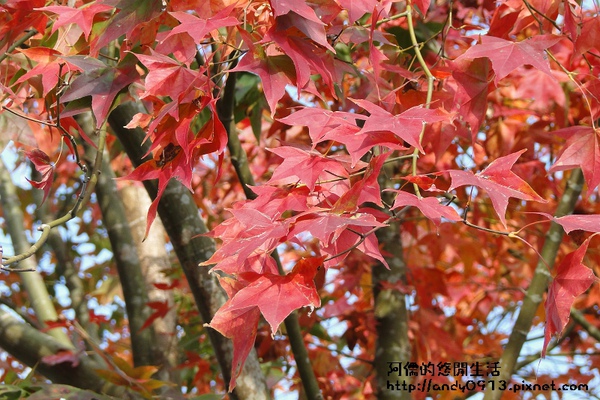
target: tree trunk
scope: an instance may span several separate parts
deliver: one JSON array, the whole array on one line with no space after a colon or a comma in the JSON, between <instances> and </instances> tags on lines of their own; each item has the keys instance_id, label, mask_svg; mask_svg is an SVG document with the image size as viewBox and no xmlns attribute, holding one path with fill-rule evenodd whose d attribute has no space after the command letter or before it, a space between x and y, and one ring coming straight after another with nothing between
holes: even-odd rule
<instances>
[{"instance_id":1,"label":"tree trunk","mask_svg":"<svg viewBox=\"0 0 600 400\"><path fill-rule=\"evenodd\" d=\"M160 290L153 284L160 283L168 285L173 282L163 272L171 267L165 241L166 234L160 218L156 218L145 240L144 239L146 224L146 210L150 207L151 201L145 189L140 185L135 184L131 185L125 185L119 190L125 209L126 215L140 259L140 263L148 297L150 302L166 302L171 308L167 314L153 321L152 325L154 329L156 341L155 346L155 365L162 366L157 375L158 379L173 382L178 380L174 368L178 363L176 327L177 319L177 310L172 290Z\"/></svg>"},{"instance_id":2,"label":"tree trunk","mask_svg":"<svg viewBox=\"0 0 600 400\"><path fill-rule=\"evenodd\" d=\"M182 184L175 180L170 180L158 206L158 214L161 218L184 272L203 321L208 324L216 312L226 301L224 293L215 276L208 273L208 268L199 267L200 263L209 259L216 249L212 239L200 235L207 233L207 229L199 214L198 209L190 192ZM126 103L116 108L109 116L109 124L123 145L135 167L143 162L149 143L142 144L145 134L139 129L132 130L124 128L138 111L132 103ZM269 392L254 350L247 359L234 391L229 397L236 399L270 399ZM208 329L207 332L213 346L226 386L230 381L233 350L231 342L212 329ZM156 197L158 187L155 181L145 181L144 185L151 198Z\"/></svg>"}]
</instances>

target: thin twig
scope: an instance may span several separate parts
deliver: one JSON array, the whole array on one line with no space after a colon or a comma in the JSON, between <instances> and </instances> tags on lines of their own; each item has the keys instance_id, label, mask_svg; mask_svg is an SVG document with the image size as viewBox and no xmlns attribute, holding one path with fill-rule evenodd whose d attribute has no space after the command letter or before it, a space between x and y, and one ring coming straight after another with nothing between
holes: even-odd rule
<instances>
[{"instance_id":1,"label":"thin twig","mask_svg":"<svg viewBox=\"0 0 600 400\"><path fill-rule=\"evenodd\" d=\"M51 229L57 226L62 225L76 216L81 206L87 202L94 188L102 161L102 154L104 147L106 135L106 129L101 129L99 137L98 149L94 166L91 172L90 176L86 176L87 167L79 162L80 166L84 174L81 190L76 202L72 209L68 211L65 215L50 222L39 226L37 230L42 232L40 236L37 240L29 249L14 256L2 259L2 263L0 269L11 272L19 272L34 271L30 268L22 269L15 267L10 267L10 265L16 263L32 256L37 252L48 239ZM76 145L73 137L67 133L67 137ZM66 132L59 124L57 127L61 128ZM10 110L17 115L22 116Z\"/></svg>"}]
</instances>

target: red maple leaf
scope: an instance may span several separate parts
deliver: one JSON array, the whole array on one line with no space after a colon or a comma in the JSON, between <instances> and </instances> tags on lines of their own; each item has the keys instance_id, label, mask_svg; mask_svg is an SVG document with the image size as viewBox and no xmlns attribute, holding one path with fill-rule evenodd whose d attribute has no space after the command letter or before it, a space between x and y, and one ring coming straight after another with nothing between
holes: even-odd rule
<instances>
[{"instance_id":1,"label":"red maple leaf","mask_svg":"<svg viewBox=\"0 0 600 400\"><path fill-rule=\"evenodd\" d=\"M456 61L468 59L469 60L485 57L491 61L493 69L495 73L495 82L497 85L499 80L505 77L511 72L523 65L530 65L544 72L553 77L549 64L545 56L544 50L556 44L561 38L553 35L541 35L519 42L515 42L492 36L481 36L481 43L469 48L466 52L456 59Z\"/></svg>"},{"instance_id":2,"label":"red maple leaf","mask_svg":"<svg viewBox=\"0 0 600 400\"><path fill-rule=\"evenodd\" d=\"M547 347L552 336L556 334L560 334L564 329L569 320L570 311L576 297L580 295L587 290L596 279L592 270L586 266L582 264L583 258L587 250L590 241L592 237L590 237L575 251L568 254L557 268L557 273L549 287L548 294L545 305L547 320L545 331L545 338L541 357L545 357Z\"/></svg>"},{"instance_id":3,"label":"red maple leaf","mask_svg":"<svg viewBox=\"0 0 600 400\"><path fill-rule=\"evenodd\" d=\"M359 131L355 121L358 119L365 119L365 117L357 114L339 111L331 111L320 108L304 107L284 118L280 118L279 121L291 126L303 125L308 127L310 137L314 148L319 143L328 140L336 140L341 135L346 135L354 137L354 134Z\"/></svg>"},{"instance_id":4,"label":"red maple leaf","mask_svg":"<svg viewBox=\"0 0 600 400\"><path fill-rule=\"evenodd\" d=\"M439 200L434 197L420 198L413 194L400 190L395 190L391 189L387 191L395 192L396 196L392 210L405 206L411 206L416 207L429 219L436 225L439 226L443 217L444 218L453 221L460 221L461 219L456 210L449 206L440 204Z\"/></svg>"},{"instance_id":5,"label":"red maple leaf","mask_svg":"<svg viewBox=\"0 0 600 400\"><path fill-rule=\"evenodd\" d=\"M265 35L263 42L274 41L285 55L289 57L293 62L296 77L295 86L303 90L307 90L311 87L311 74L319 74L324 83L329 90L331 95L335 97L334 83L338 81L333 76L341 70L341 63L335 62L333 57L327 50L332 51L334 50L328 43L323 30L322 36L314 26L308 26L309 22L305 20L299 27L295 25L295 20L291 17L286 15L277 18L276 23ZM301 31L300 26L314 37L307 37L305 33Z\"/></svg>"},{"instance_id":6,"label":"red maple leaf","mask_svg":"<svg viewBox=\"0 0 600 400\"><path fill-rule=\"evenodd\" d=\"M580 34L577 38L575 42L575 51L573 52L573 56L584 53L591 49L598 49L598 44L600 40L600 21L597 17L593 17L584 22Z\"/></svg>"},{"instance_id":7,"label":"red maple leaf","mask_svg":"<svg viewBox=\"0 0 600 400\"><path fill-rule=\"evenodd\" d=\"M284 276L267 273L263 274L248 272L239 275L239 282L234 281L230 278L220 278L221 284L229 295L229 299L217 312L208 326L218 331L225 336L232 339L234 347L233 366L230 390L235 387L235 381L255 341L259 317L261 312L269 324L274 335L279 326L292 311L307 306L312 308L319 307L321 302L315 286L314 279L318 269L323 263L323 256L299 260L292 272Z\"/></svg>"},{"instance_id":8,"label":"red maple leaf","mask_svg":"<svg viewBox=\"0 0 600 400\"><path fill-rule=\"evenodd\" d=\"M145 329L151 325L156 319L160 318L164 318L169 312L173 308L169 304L168 300L163 301L154 301L146 303L148 307L149 307L155 311L146 319L143 325L140 329L140 331Z\"/></svg>"},{"instance_id":9,"label":"red maple leaf","mask_svg":"<svg viewBox=\"0 0 600 400\"><path fill-rule=\"evenodd\" d=\"M98 35L92 35L92 39L90 42L90 55L95 56L98 54L99 50L106 46L111 42L124 34L132 32L139 24L149 21L158 15L162 12L163 4L161 0L140 0L133 2L126 0L103 0L102 3L110 5L118 10L105 26L105 30Z\"/></svg>"},{"instance_id":10,"label":"red maple leaf","mask_svg":"<svg viewBox=\"0 0 600 400\"><path fill-rule=\"evenodd\" d=\"M554 133L566 138L566 142L557 159L548 172L553 172L581 167L590 192L600 184L600 153L599 132L591 127L581 126L575 126L555 131Z\"/></svg>"},{"instance_id":11,"label":"red maple leaf","mask_svg":"<svg viewBox=\"0 0 600 400\"><path fill-rule=\"evenodd\" d=\"M48 365L53 366L64 363L68 363L74 368L78 366L80 361L79 358L79 354L74 352L71 350L59 350L57 353L49 355L44 356L40 359L42 363Z\"/></svg>"},{"instance_id":12,"label":"red maple leaf","mask_svg":"<svg viewBox=\"0 0 600 400\"><path fill-rule=\"evenodd\" d=\"M324 156L317 151L309 150L305 150L295 147L285 146L280 147L269 150L285 160L277 167L268 183L271 184L294 184L300 182L304 183L313 192L316 183L321 176L326 179L330 179L340 177L349 177L348 173L342 164L338 161L329 157Z\"/></svg>"},{"instance_id":13,"label":"red maple leaf","mask_svg":"<svg viewBox=\"0 0 600 400\"><path fill-rule=\"evenodd\" d=\"M44 47L33 47L31 48L18 50L37 63L37 65L19 78L15 83L21 83L35 76L41 75L42 89L43 96L45 96L58 84L59 80L62 76L58 76L60 70L64 76L68 71L81 71L78 67L69 63L66 63L63 59L59 58L62 54L56 50ZM61 67L61 64L66 64L66 67Z\"/></svg>"},{"instance_id":14,"label":"red maple leaf","mask_svg":"<svg viewBox=\"0 0 600 400\"><path fill-rule=\"evenodd\" d=\"M375 146L386 146L395 150L404 150L408 149L404 145L404 140L392 132L387 131L373 132L363 132L356 124L356 120L366 120L368 117L359 114L337 111L332 111L315 108L303 108L298 111L286 117L279 120L279 121L289 125L303 125L308 127L309 133L314 149L318 143L328 140L332 140L344 144L352 160L351 166L354 167L367 152Z\"/></svg>"},{"instance_id":15,"label":"red maple leaf","mask_svg":"<svg viewBox=\"0 0 600 400\"><path fill-rule=\"evenodd\" d=\"M168 34L160 43L163 43L176 35L185 34L191 36L196 43L202 42L206 35L212 31L223 27L239 25L240 21L236 18L229 15L235 6L231 5L208 19L199 18L186 12L179 11L169 13L181 23L181 24L170 30Z\"/></svg>"},{"instance_id":16,"label":"red maple leaf","mask_svg":"<svg viewBox=\"0 0 600 400\"><path fill-rule=\"evenodd\" d=\"M114 67L108 66L102 62L88 57L65 57L68 61L86 71L72 81L69 88L61 98L61 102L66 102L81 99L91 95L92 110L96 118L96 128L99 129L106 119L115 98L119 92L138 79L139 75L133 63L125 61Z\"/></svg>"},{"instance_id":17,"label":"red maple leaf","mask_svg":"<svg viewBox=\"0 0 600 400\"><path fill-rule=\"evenodd\" d=\"M280 221L252 208L240 208L231 210L233 216L213 230L211 234L225 241L224 243L209 259L200 265L208 265L220 263L228 259L233 258L233 262L240 264L252 254L256 252L261 253L268 254L276 248L276 246L286 239L288 235L288 223ZM220 269L218 264L215 268Z\"/></svg>"},{"instance_id":18,"label":"red maple leaf","mask_svg":"<svg viewBox=\"0 0 600 400\"><path fill-rule=\"evenodd\" d=\"M340 214L346 212L355 212L362 203L367 202L371 202L381 207L383 207L378 179L381 169L391 153L390 151L372 158L362 179L358 182L353 184L351 188L339 198L332 209L332 213Z\"/></svg>"},{"instance_id":19,"label":"red maple leaf","mask_svg":"<svg viewBox=\"0 0 600 400\"><path fill-rule=\"evenodd\" d=\"M588 214L576 215L569 215L557 218L551 216L547 214L541 214L546 216L555 222L561 225L567 234L575 230L581 230L591 232L600 232L600 214L594 214L586 215Z\"/></svg>"},{"instance_id":20,"label":"red maple leaf","mask_svg":"<svg viewBox=\"0 0 600 400\"><path fill-rule=\"evenodd\" d=\"M495 10L490 23L490 27L487 35L501 38L508 39L510 33L513 29L518 18L521 13L521 9L514 9L506 4L500 4Z\"/></svg>"},{"instance_id":21,"label":"red maple leaf","mask_svg":"<svg viewBox=\"0 0 600 400\"><path fill-rule=\"evenodd\" d=\"M317 210L312 210L298 215L296 222L290 231L290 236L299 234L303 232L308 232L313 236L321 241L324 246L328 246L336 242L342 233L350 227L353 229L357 227L366 227L370 229L377 227L382 227L386 225L378 221L372 214L366 213L342 214L332 214L328 212L320 212Z\"/></svg>"},{"instance_id":22,"label":"red maple leaf","mask_svg":"<svg viewBox=\"0 0 600 400\"><path fill-rule=\"evenodd\" d=\"M379 248L379 243L375 233L370 233L373 228L366 226L352 226L352 230L347 229L342 231L336 239L330 245L321 247L321 252L335 258L325 261L325 266L328 267L342 263L349 254L349 249L355 248L364 254L379 261L389 270L389 266Z\"/></svg>"},{"instance_id":23,"label":"red maple leaf","mask_svg":"<svg viewBox=\"0 0 600 400\"><path fill-rule=\"evenodd\" d=\"M260 311L257 305L253 305L245 307L232 301L235 295L243 286L240 282L228 277L219 277L219 282L228 294L229 299L216 313L208 326L216 330L224 336L232 340L233 346L233 353L231 378L229 384L229 390L232 391L236 385L236 379L240 374L246 359L254 346L256 338L258 324L260 320Z\"/></svg>"},{"instance_id":24,"label":"red maple leaf","mask_svg":"<svg viewBox=\"0 0 600 400\"><path fill-rule=\"evenodd\" d=\"M357 127L353 127L348 126L347 129L330 132L331 139L344 144L352 160L352 167L354 167L366 153L376 146L386 147L392 150L407 150L404 140L398 137L395 133L387 131L373 132L363 132Z\"/></svg>"},{"instance_id":25,"label":"red maple leaf","mask_svg":"<svg viewBox=\"0 0 600 400\"><path fill-rule=\"evenodd\" d=\"M242 58L240 62L231 72L244 71L258 75L261 79L263 91L272 114L275 114L278 101L284 96L286 86L295 84L295 76L294 67L289 57L283 55L271 56L265 56L251 51Z\"/></svg>"},{"instance_id":26,"label":"red maple leaf","mask_svg":"<svg viewBox=\"0 0 600 400\"><path fill-rule=\"evenodd\" d=\"M523 180L510 170L520 155L524 153L526 149L520 151L503 157L499 157L491 163L482 171L476 174L469 171L464 171L454 170L448 171L452 179L452 183L449 190L466 185L471 185L479 187L486 191L496 212L505 228L506 228L506 222L505 215L508 204L508 199L511 197L527 200L542 202L547 202L534 191L527 182Z\"/></svg>"},{"instance_id":27,"label":"red maple leaf","mask_svg":"<svg viewBox=\"0 0 600 400\"><path fill-rule=\"evenodd\" d=\"M304 18L320 24L323 24L321 20L317 16L314 10L305 3L307 2L300 2L292 0L270 0L271 6L273 10L275 18L292 12Z\"/></svg>"},{"instance_id":28,"label":"red maple leaf","mask_svg":"<svg viewBox=\"0 0 600 400\"><path fill-rule=\"evenodd\" d=\"M421 133L425 123L430 123L449 120L449 115L440 109L429 109L419 106L413 107L398 115L393 115L382 108L366 100L362 100L350 99L355 103L367 111L371 114L366 120L364 125L359 134L368 134L378 132L391 132L412 146L424 153L420 140Z\"/></svg>"},{"instance_id":29,"label":"red maple leaf","mask_svg":"<svg viewBox=\"0 0 600 400\"><path fill-rule=\"evenodd\" d=\"M176 178L191 191L192 169L191 161L185 156L183 151L176 152L176 155L167 161L164 156L167 145L162 152L158 151L154 153L163 155L153 159L149 160L138 166L135 170L125 177L117 178L121 180L136 180L141 181L153 179L158 179L158 192L148 211L145 237L147 236L150 228L156 216L159 202L169 182L172 178Z\"/></svg>"},{"instance_id":30,"label":"red maple leaf","mask_svg":"<svg viewBox=\"0 0 600 400\"><path fill-rule=\"evenodd\" d=\"M350 26L356 21L362 17L367 13L372 13L378 3L377 0L338 0L339 4L348 11L349 20Z\"/></svg>"},{"instance_id":31,"label":"red maple leaf","mask_svg":"<svg viewBox=\"0 0 600 400\"><path fill-rule=\"evenodd\" d=\"M307 186L293 187L281 187L283 188L265 185L252 187L251 189L258 197L254 199L251 203L247 203L246 206L261 210L271 210L280 214L288 210L295 211L306 211L308 208L307 202L310 195L310 191Z\"/></svg>"},{"instance_id":32,"label":"red maple leaf","mask_svg":"<svg viewBox=\"0 0 600 400\"><path fill-rule=\"evenodd\" d=\"M46 153L39 149L35 149L31 151L25 151L25 154L33 164L35 168L41 175L40 181L34 181L27 179L35 188L42 189L44 193L43 202L45 201L51 189L54 177L54 164Z\"/></svg>"},{"instance_id":33,"label":"red maple leaf","mask_svg":"<svg viewBox=\"0 0 600 400\"><path fill-rule=\"evenodd\" d=\"M192 89L203 87L209 87L207 77L198 71L191 70L184 65L169 57L149 49L151 55L134 54L147 67L149 71L144 80L146 90L142 97L147 97L151 95L158 96L169 96L173 101L182 102L190 102L200 95Z\"/></svg>"},{"instance_id":34,"label":"red maple leaf","mask_svg":"<svg viewBox=\"0 0 600 400\"><path fill-rule=\"evenodd\" d=\"M88 40L92 28L93 20L96 14L110 10L113 10L113 7L102 3L95 3L85 5L80 8L75 8L64 6L49 6L35 9L41 11L46 11L58 14L58 18L54 23L52 27L52 33L54 33L59 27L71 24L74 24L80 27L84 34L85 39Z\"/></svg>"},{"instance_id":35,"label":"red maple leaf","mask_svg":"<svg viewBox=\"0 0 600 400\"><path fill-rule=\"evenodd\" d=\"M490 62L484 58L473 60L456 61L450 65L453 70L452 75L458 84L458 86L455 96L455 105L459 113L470 126L472 139L474 142L477 134L488 107L487 97L490 84Z\"/></svg>"}]
</instances>

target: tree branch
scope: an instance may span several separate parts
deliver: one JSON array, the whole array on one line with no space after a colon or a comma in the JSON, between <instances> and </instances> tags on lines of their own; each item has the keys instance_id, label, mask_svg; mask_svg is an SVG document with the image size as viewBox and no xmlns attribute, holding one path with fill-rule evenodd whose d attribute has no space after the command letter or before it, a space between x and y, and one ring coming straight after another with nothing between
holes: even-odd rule
<instances>
[{"instance_id":1,"label":"tree branch","mask_svg":"<svg viewBox=\"0 0 600 400\"><path fill-rule=\"evenodd\" d=\"M599 342L600 342L600 330L586 319L584 314L580 311L576 309L572 308L570 314L572 319L582 327L588 334Z\"/></svg>"},{"instance_id":2,"label":"tree branch","mask_svg":"<svg viewBox=\"0 0 600 400\"><path fill-rule=\"evenodd\" d=\"M101 378L96 371L103 367L82 352L78 358L79 364L75 366L71 363L65 362L55 365L46 364L41 360L45 356L49 356L65 350L72 350L71 346L66 346L51 336L41 332L27 324L20 322L7 311L0 307L0 347L19 360L56 383L60 383L124 398L136 399L141 397L129 391L123 386L117 386Z\"/></svg>"},{"instance_id":3,"label":"tree branch","mask_svg":"<svg viewBox=\"0 0 600 400\"><path fill-rule=\"evenodd\" d=\"M203 321L208 323L216 312L225 302L225 296L214 275L210 275L207 269L197 265L209 259L216 249L213 240L202 235L208 231L200 216L191 193L178 181L171 179L158 205L158 213L164 225L187 279ZM117 107L109 116L109 124L123 145L133 164L137 166L149 158L143 158L151 144L147 141L142 145L145 135L141 129L127 129L123 127L129 123L138 110L132 103L126 103ZM253 350L247 360L234 392L229 395L233 399L266 399L270 397L255 353ZM213 346L226 385L230 382L233 351L231 342L213 329L208 329L207 333ZM151 198L155 198L157 193L157 181L144 181L144 185Z\"/></svg>"},{"instance_id":4,"label":"tree branch","mask_svg":"<svg viewBox=\"0 0 600 400\"><path fill-rule=\"evenodd\" d=\"M16 188L7 169L2 160L0 160L0 203L2 207L5 221L13 244L14 252L24 254L30 246L29 245L23 226L24 218L19 199L17 195ZM20 275L24 286L29 296L31 306L34 310L36 315L42 326L46 326L46 321L56 321L58 316L41 274L36 269L36 263L33 258L27 258L22 261L24 268L30 272L22 272ZM73 345L65 332L60 328L49 329L49 334L65 346L73 349ZM49 234L49 227L47 231Z\"/></svg>"},{"instance_id":5,"label":"tree branch","mask_svg":"<svg viewBox=\"0 0 600 400\"><path fill-rule=\"evenodd\" d=\"M528 333L531 328L535 314L547 288L550 277L549 269L553 268L564 232L560 225L553 222L546 235L546 240L541 252L541 258L537 264L533 278L523 301L518 317L500 361L500 374L496 379L509 381L514 371L516 363ZM583 173L578 169L572 172L556 210L555 216L560 217L572 213L583 186ZM489 385L485 392L484 400L499 400L504 392L497 390L492 390Z\"/></svg>"},{"instance_id":6,"label":"tree branch","mask_svg":"<svg viewBox=\"0 0 600 400\"><path fill-rule=\"evenodd\" d=\"M151 314L151 309L146 305L149 301L140 265L140 259L127 221L125 209L118 193L115 181L115 175L109 163L103 162L100 167L95 190L102 215L103 222L106 227L122 289L127 313L134 366L155 365L155 357L154 353L155 343L154 331L151 326L143 330L144 324ZM91 137L94 130L91 114L87 113L87 118L82 117L78 118L78 122L83 130ZM95 157L96 150L86 143L84 146L85 150L85 157L91 162Z\"/></svg>"}]
</instances>

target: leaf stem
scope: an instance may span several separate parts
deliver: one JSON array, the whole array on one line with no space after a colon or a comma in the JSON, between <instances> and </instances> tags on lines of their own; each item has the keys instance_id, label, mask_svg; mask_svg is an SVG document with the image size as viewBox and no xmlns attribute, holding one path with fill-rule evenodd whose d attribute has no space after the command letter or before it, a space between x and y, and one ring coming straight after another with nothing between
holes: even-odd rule
<instances>
[{"instance_id":1,"label":"leaf stem","mask_svg":"<svg viewBox=\"0 0 600 400\"><path fill-rule=\"evenodd\" d=\"M29 249L11 257L3 258L0 269L11 272L19 272L34 271L36 268L11 268L10 264L16 263L34 255L48 239L51 229L55 227L63 224L74 218L77 214L81 206L86 203L93 192L102 161L102 153L104 148L106 136L106 130L101 128L98 144L98 151L96 155L96 159L92 170L90 176L84 176L80 193L75 204L72 209L68 211L65 215L50 222L39 226L38 230L42 232L40 236L37 240ZM74 141L71 135L68 136ZM87 171L86 167L83 172Z\"/></svg>"},{"instance_id":2,"label":"leaf stem","mask_svg":"<svg viewBox=\"0 0 600 400\"><path fill-rule=\"evenodd\" d=\"M412 6L410 0L406 6L406 13L409 35L415 51L415 54L420 65L427 78L427 92L425 108L430 108L432 99L434 78L423 57L421 51L421 46L416 37L412 15ZM413 176L417 176L417 161L419 157L419 151L416 147L413 152L412 171ZM418 185L413 183L414 190L418 198L422 198ZM419 139L419 144L421 144L424 135L425 123L423 123L423 127Z\"/></svg>"},{"instance_id":3,"label":"leaf stem","mask_svg":"<svg viewBox=\"0 0 600 400\"><path fill-rule=\"evenodd\" d=\"M376 23L376 27L378 27L383 24L392 21L402 18L407 16L409 12L408 7L407 10L403 12L394 15L377 21ZM372 23L370 23L362 25L365 28L370 28L372 25Z\"/></svg>"}]
</instances>

